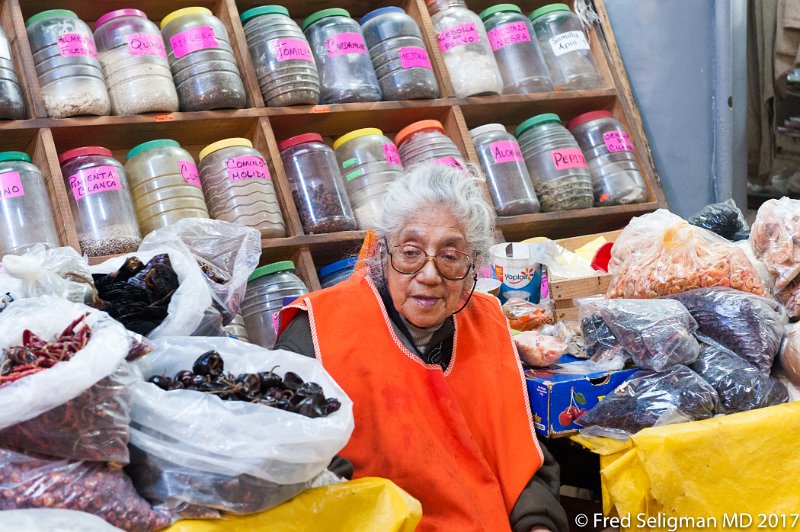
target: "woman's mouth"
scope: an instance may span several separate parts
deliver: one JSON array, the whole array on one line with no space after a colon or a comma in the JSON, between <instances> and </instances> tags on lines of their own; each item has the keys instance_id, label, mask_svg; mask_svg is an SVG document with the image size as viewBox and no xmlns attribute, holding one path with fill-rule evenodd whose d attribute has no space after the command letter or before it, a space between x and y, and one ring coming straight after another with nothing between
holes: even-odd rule
<instances>
[{"instance_id":1,"label":"woman's mouth","mask_svg":"<svg viewBox=\"0 0 800 532\"><path fill-rule=\"evenodd\" d=\"M420 307L427 308L431 308L436 305L440 298L433 297L419 296L413 296L413 298L417 303Z\"/></svg>"}]
</instances>

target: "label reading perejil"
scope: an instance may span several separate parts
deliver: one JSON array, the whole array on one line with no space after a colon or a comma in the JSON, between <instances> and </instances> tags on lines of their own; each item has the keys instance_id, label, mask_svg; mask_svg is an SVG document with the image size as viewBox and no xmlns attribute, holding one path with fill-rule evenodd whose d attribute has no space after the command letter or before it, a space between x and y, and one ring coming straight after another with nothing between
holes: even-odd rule
<instances>
[{"instance_id":1,"label":"label reading perejil","mask_svg":"<svg viewBox=\"0 0 800 532\"><path fill-rule=\"evenodd\" d=\"M60 51L60 55L65 57L72 56L86 56L97 59L97 50L92 36L75 33L63 33L58 40L58 44Z\"/></svg>"},{"instance_id":2,"label":"label reading perejil","mask_svg":"<svg viewBox=\"0 0 800 532\"><path fill-rule=\"evenodd\" d=\"M176 34L170 37L170 42L175 58L180 58L192 52L208 48L220 47L220 45L213 28L209 26L200 26L202 27L193 28Z\"/></svg>"},{"instance_id":3,"label":"label reading perejil","mask_svg":"<svg viewBox=\"0 0 800 532\"><path fill-rule=\"evenodd\" d=\"M462 169L462 164L455 158L451 156L446 157L438 158L432 161L434 164L448 166L458 169Z\"/></svg>"},{"instance_id":4,"label":"label reading perejil","mask_svg":"<svg viewBox=\"0 0 800 532\"><path fill-rule=\"evenodd\" d=\"M13 171L0 174L0 200L4 200L16 197L24 196L24 191L19 172Z\"/></svg>"},{"instance_id":5,"label":"label reading perejil","mask_svg":"<svg viewBox=\"0 0 800 532\"><path fill-rule=\"evenodd\" d=\"M520 162L525 162L519 146L517 142L513 141L498 141L489 144L490 149L495 162L497 163Z\"/></svg>"},{"instance_id":6,"label":"label reading perejil","mask_svg":"<svg viewBox=\"0 0 800 532\"><path fill-rule=\"evenodd\" d=\"M581 150L577 148L564 148L551 151L550 154L556 170L561 171L573 168L588 168L585 158Z\"/></svg>"},{"instance_id":7,"label":"label reading perejil","mask_svg":"<svg viewBox=\"0 0 800 532\"><path fill-rule=\"evenodd\" d=\"M395 145L391 143L383 143L383 150L387 163L394 165L400 166L402 169L402 163L397 149Z\"/></svg>"},{"instance_id":8,"label":"label reading perejil","mask_svg":"<svg viewBox=\"0 0 800 532\"><path fill-rule=\"evenodd\" d=\"M532 38L527 26L524 22L515 22L501 25L487 32L488 39L494 52L507 46L523 42L530 42Z\"/></svg>"},{"instance_id":9,"label":"label reading perejil","mask_svg":"<svg viewBox=\"0 0 800 532\"><path fill-rule=\"evenodd\" d=\"M448 27L437 33L437 38L438 44L442 52L446 52L454 48L468 44L480 42L480 35L475 23L464 24Z\"/></svg>"},{"instance_id":10,"label":"label reading perejil","mask_svg":"<svg viewBox=\"0 0 800 532\"><path fill-rule=\"evenodd\" d=\"M181 175L186 183L197 187L201 187L198 169L193 161L177 160Z\"/></svg>"},{"instance_id":11,"label":"label reading perejil","mask_svg":"<svg viewBox=\"0 0 800 532\"><path fill-rule=\"evenodd\" d=\"M129 52L131 56L154 56L165 57L167 56L165 47L162 36L148 33L133 33L126 36Z\"/></svg>"},{"instance_id":12,"label":"label reading perejil","mask_svg":"<svg viewBox=\"0 0 800 532\"><path fill-rule=\"evenodd\" d=\"M77 202L86 196L114 190L118 190L122 189L118 170L115 166L105 165L80 170L75 174L69 176L68 181L74 198Z\"/></svg>"},{"instance_id":13,"label":"label reading perejil","mask_svg":"<svg viewBox=\"0 0 800 532\"><path fill-rule=\"evenodd\" d=\"M308 44L305 40L297 38L281 38L269 41L269 48L275 56L278 62L293 60L299 60L313 63L312 53Z\"/></svg>"},{"instance_id":14,"label":"label reading perejil","mask_svg":"<svg viewBox=\"0 0 800 532\"><path fill-rule=\"evenodd\" d=\"M398 53L401 63L402 69L417 68L433 69L426 50L420 47L404 47L399 49Z\"/></svg>"},{"instance_id":15,"label":"label reading perejil","mask_svg":"<svg viewBox=\"0 0 800 532\"><path fill-rule=\"evenodd\" d=\"M560 56L573 51L585 50L589 50L589 44L583 32L579 31L570 31L558 35L549 39L553 51L556 56Z\"/></svg>"},{"instance_id":16,"label":"label reading perejil","mask_svg":"<svg viewBox=\"0 0 800 532\"><path fill-rule=\"evenodd\" d=\"M617 152L621 151L634 152L634 146L627 133L623 131L610 131L603 134L603 140L608 150L612 152Z\"/></svg>"},{"instance_id":17,"label":"label reading perejil","mask_svg":"<svg viewBox=\"0 0 800 532\"><path fill-rule=\"evenodd\" d=\"M255 156L240 156L226 160L226 168L229 180L233 182L246 179L252 179L269 180L271 177L265 161L261 157Z\"/></svg>"},{"instance_id":18,"label":"label reading perejil","mask_svg":"<svg viewBox=\"0 0 800 532\"><path fill-rule=\"evenodd\" d=\"M367 48L361 34L352 32L347 32L334 35L324 42L329 57L334 57L349 54L367 54Z\"/></svg>"}]
</instances>

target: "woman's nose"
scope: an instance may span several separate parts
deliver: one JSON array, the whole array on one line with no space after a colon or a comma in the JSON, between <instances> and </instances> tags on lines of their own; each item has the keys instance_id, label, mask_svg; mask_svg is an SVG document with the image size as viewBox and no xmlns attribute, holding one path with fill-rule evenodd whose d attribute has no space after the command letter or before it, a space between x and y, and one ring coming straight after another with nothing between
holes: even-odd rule
<instances>
[{"instance_id":1,"label":"woman's nose","mask_svg":"<svg viewBox=\"0 0 800 532\"><path fill-rule=\"evenodd\" d=\"M422 282L431 283L435 283L441 281L441 278L437 269L434 261L434 257L428 256L425 264L422 268L417 274L417 279Z\"/></svg>"}]
</instances>

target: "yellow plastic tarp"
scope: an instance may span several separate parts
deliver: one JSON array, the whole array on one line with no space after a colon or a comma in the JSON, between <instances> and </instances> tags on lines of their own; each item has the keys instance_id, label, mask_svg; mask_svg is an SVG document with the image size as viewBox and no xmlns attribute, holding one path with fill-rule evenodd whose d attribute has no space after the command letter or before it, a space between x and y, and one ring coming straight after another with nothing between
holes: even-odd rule
<instances>
[{"instance_id":1,"label":"yellow plastic tarp","mask_svg":"<svg viewBox=\"0 0 800 532\"><path fill-rule=\"evenodd\" d=\"M800 401L781 405L694 422L644 429L625 442L599 438L573 437L576 441L600 456L604 515L629 519L629 526L623 521L620 527L625 530L646 528L650 530L687 530L693 528L724 530L800 530Z\"/></svg>"},{"instance_id":2,"label":"yellow plastic tarp","mask_svg":"<svg viewBox=\"0 0 800 532\"><path fill-rule=\"evenodd\" d=\"M386 532L412 532L421 520L422 510L418 501L388 479L366 477L356 480L308 490L285 503L262 513L240 516L227 515L221 520L202 521L198 520L179 521L167 529L166 532L256 532L260 531L281 532L377 531Z\"/></svg>"}]
</instances>

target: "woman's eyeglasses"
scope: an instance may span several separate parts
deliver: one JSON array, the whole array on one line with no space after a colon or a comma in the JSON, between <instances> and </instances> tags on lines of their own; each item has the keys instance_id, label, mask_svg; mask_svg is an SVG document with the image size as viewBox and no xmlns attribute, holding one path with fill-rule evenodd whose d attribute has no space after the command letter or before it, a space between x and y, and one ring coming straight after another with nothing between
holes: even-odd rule
<instances>
[{"instance_id":1,"label":"woman's eyeglasses","mask_svg":"<svg viewBox=\"0 0 800 532\"><path fill-rule=\"evenodd\" d=\"M391 248L389 255L392 268L399 273L407 275L412 275L422 270L427 262L432 260L440 276L448 280L461 280L467 277L473 265L473 258L468 254L452 248L442 248L434 255L429 255L421 248L412 244L400 244Z\"/></svg>"}]
</instances>

